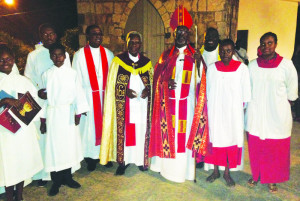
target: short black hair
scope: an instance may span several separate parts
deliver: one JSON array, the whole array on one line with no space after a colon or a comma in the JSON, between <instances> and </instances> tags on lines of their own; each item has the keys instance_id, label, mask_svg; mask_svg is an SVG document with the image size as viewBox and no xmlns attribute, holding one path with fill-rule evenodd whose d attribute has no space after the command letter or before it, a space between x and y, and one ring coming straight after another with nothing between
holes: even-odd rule
<instances>
[{"instance_id":1,"label":"short black hair","mask_svg":"<svg viewBox=\"0 0 300 201\"><path fill-rule=\"evenodd\" d=\"M216 32L219 36L219 34L218 30L212 27L209 27L206 32L206 34L209 32Z\"/></svg>"},{"instance_id":2,"label":"short black hair","mask_svg":"<svg viewBox=\"0 0 300 201\"><path fill-rule=\"evenodd\" d=\"M0 55L3 55L1 54L6 53L10 55L14 58L15 56L13 52L7 45L3 44L1 44L0 47Z\"/></svg>"},{"instance_id":3,"label":"short black hair","mask_svg":"<svg viewBox=\"0 0 300 201\"><path fill-rule=\"evenodd\" d=\"M268 33L263 34L263 36L261 36L260 41L261 44L262 42L262 40L266 37L270 36L274 38L275 44L277 44L278 38L277 40L277 35L275 33L271 32L266 32Z\"/></svg>"},{"instance_id":4,"label":"short black hair","mask_svg":"<svg viewBox=\"0 0 300 201\"><path fill-rule=\"evenodd\" d=\"M97 25L95 24L91 25L89 25L86 29L85 33L87 34L85 35L89 35L91 30L95 28L99 28L101 31L102 32L101 28Z\"/></svg>"},{"instance_id":5,"label":"short black hair","mask_svg":"<svg viewBox=\"0 0 300 201\"><path fill-rule=\"evenodd\" d=\"M220 41L220 46L222 46L231 45L233 48L233 50L235 46L233 41L230 39L225 39Z\"/></svg>"},{"instance_id":6,"label":"short black hair","mask_svg":"<svg viewBox=\"0 0 300 201\"><path fill-rule=\"evenodd\" d=\"M39 27L39 34L42 34L43 30L47 28L49 28L53 29L56 34L56 30L55 26L49 23L43 23L45 24L41 24Z\"/></svg>"},{"instance_id":7,"label":"short black hair","mask_svg":"<svg viewBox=\"0 0 300 201\"><path fill-rule=\"evenodd\" d=\"M53 44L49 47L49 51L51 55L55 50L57 50L58 49L63 51L64 54L66 52L65 48L62 44L58 43L55 43Z\"/></svg>"}]
</instances>

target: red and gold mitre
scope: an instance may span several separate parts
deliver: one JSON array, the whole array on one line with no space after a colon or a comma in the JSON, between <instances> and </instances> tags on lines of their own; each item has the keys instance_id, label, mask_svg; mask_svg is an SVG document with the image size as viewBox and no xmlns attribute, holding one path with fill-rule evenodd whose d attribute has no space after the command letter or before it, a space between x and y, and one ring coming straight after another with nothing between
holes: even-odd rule
<instances>
[{"instance_id":1,"label":"red and gold mitre","mask_svg":"<svg viewBox=\"0 0 300 201\"><path fill-rule=\"evenodd\" d=\"M170 25L173 30L174 30L179 26L185 26L189 29L190 29L193 23L192 17L191 16L187 10L181 4L174 12L172 15L170 22Z\"/></svg>"}]
</instances>

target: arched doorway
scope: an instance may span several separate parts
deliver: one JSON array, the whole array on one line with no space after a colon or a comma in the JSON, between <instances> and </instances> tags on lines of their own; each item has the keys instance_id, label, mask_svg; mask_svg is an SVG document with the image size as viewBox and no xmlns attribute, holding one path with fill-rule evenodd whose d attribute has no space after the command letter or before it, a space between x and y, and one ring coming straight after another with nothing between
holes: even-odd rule
<instances>
[{"instance_id":1,"label":"arched doorway","mask_svg":"<svg viewBox=\"0 0 300 201\"><path fill-rule=\"evenodd\" d=\"M151 59L153 66L157 62L161 54L164 50L164 27L163 22L159 14L153 5L147 0L140 0L135 6L132 10L128 18L124 32L127 36L127 33L134 30L140 32L143 38L143 45L142 50L143 54Z\"/></svg>"}]
</instances>

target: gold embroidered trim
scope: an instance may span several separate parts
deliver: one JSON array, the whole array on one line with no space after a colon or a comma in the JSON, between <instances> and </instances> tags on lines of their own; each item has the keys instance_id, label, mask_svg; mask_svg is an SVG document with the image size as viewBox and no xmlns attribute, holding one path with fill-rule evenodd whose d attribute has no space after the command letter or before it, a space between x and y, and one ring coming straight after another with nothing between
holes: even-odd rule
<instances>
[{"instance_id":1,"label":"gold embroidered trim","mask_svg":"<svg viewBox=\"0 0 300 201\"><path fill-rule=\"evenodd\" d=\"M117 63L121 66L127 71L133 74L134 75L142 74L150 70L152 66L152 64L150 60L145 66L144 66L140 68L136 69L135 70L132 66L128 65L121 60L120 58L116 57L115 57L112 62L116 62Z\"/></svg>"}]
</instances>

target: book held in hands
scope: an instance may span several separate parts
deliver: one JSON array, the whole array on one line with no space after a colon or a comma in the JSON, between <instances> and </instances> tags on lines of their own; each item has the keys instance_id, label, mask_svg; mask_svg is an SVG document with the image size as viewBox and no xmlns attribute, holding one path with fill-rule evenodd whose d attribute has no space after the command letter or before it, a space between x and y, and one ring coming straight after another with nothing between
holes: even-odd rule
<instances>
[{"instance_id":1,"label":"book held in hands","mask_svg":"<svg viewBox=\"0 0 300 201\"><path fill-rule=\"evenodd\" d=\"M21 126L18 122L19 121L20 121L26 125L29 125L31 122L41 109L41 108L38 104L33 98L29 92L26 92L24 95L19 98L19 100L22 104L22 108L17 108L13 106L9 108L4 109L1 113L0 116L0 124L12 132L15 133L19 130Z\"/></svg>"}]
</instances>

